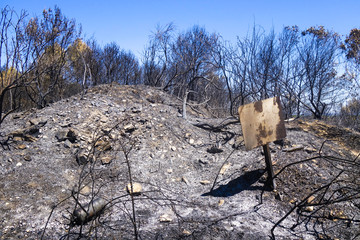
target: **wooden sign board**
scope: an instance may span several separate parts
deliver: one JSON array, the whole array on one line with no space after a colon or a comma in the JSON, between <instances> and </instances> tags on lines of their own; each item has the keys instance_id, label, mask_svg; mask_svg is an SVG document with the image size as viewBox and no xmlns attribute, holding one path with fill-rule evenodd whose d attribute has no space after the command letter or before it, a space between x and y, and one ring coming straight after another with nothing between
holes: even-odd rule
<instances>
[{"instance_id":1,"label":"wooden sign board","mask_svg":"<svg viewBox=\"0 0 360 240\"><path fill-rule=\"evenodd\" d=\"M285 138L286 134L284 122L284 118L281 106L279 97L275 97L241 106L238 108L245 144L246 149L249 150L259 146L263 146L271 142Z\"/></svg>"}]
</instances>

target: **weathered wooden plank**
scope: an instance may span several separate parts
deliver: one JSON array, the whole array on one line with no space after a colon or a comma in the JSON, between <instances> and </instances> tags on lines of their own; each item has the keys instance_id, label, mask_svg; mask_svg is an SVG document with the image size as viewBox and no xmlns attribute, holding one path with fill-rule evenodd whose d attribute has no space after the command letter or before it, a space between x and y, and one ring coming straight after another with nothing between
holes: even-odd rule
<instances>
[{"instance_id":1,"label":"weathered wooden plank","mask_svg":"<svg viewBox=\"0 0 360 240\"><path fill-rule=\"evenodd\" d=\"M246 149L250 150L256 147L264 145L271 142L285 138L286 134L284 122L284 117L281 106L279 97L275 97L244 105L239 107L239 112L245 144Z\"/></svg>"}]
</instances>

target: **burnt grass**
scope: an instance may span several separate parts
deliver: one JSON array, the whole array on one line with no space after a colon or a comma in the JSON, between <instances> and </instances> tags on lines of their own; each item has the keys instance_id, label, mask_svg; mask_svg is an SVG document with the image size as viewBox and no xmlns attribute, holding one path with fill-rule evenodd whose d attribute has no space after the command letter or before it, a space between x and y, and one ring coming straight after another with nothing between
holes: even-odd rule
<instances>
[{"instance_id":1,"label":"burnt grass","mask_svg":"<svg viewBox=\"0 0 360 240\"><path fill-rule=\"evenodd\" d=\"M360 239L360 161L356 156L360 150L358 133L328 125L322 122L299 120L286 122L287 137L276 144L270 142L270 148L275 176L276 190L267 188L264 156L261 147L249 151L245 150L240 123L235 118L211 118L206 109L188 109L189 117L185 121L181 116L181 102L158 89L142 86L103 85L89 90L83 98L79 95L54 103L41 110L34 109L10 115L1 126L0 175L0 239L223 239ZM73 211L100 197L106 201L105 207L85 222L74 222ZM131 195L126 188L129 182L141 184L141 192Z\"/></svg>"}]
</instances>

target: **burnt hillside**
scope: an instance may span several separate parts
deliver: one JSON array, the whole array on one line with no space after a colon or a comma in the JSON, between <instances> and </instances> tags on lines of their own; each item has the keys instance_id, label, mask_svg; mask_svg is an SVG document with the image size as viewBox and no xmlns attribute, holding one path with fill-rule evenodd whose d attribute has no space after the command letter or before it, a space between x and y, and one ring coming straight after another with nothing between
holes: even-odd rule
<instances>
[{"instance_id":1,"label":"burnt hillside","mask_svg":"<svg viewBox=\"0 0 360 240\"><path fill-rule=\"evenodd\" d=\"M40 110L33 110L9 115L1 126L1 138L4 144L0 151L0 239L194 239L306 239L360 239L360 161L356 156L359 152L359 134L343 129L336 129L321 122L292 121L286 123L287 138L279 145L270 144L277 187L273 192L264 186L266 179L265 164L262 148L246 151L243 142L240 123L234 118L218 119L210 118L205 110L188 108L188 120L181 118L181 102L158 89L142 86L101 85L90 90L82 97L78 95L62 100ZM93 200L102 207L93 218L86 216L83 220L72 213L90 209L86 204ZM131 181L133 188L127 186Z\"/></svg>"}]
</instances>

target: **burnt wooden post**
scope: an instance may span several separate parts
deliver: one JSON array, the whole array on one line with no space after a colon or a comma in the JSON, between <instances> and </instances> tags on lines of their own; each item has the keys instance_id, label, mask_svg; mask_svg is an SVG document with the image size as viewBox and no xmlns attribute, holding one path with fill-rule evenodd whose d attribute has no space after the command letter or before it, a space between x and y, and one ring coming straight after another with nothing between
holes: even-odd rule
<instances>
[{"instance_id":1,"label":"burnt wooden post","mask_svg":"<svg viewBox=\"0 0 360 240\"><path fill-rule=\"evenodd\" d=\"M246 149L249 150L259 146L263 146L265 158L266 168L268 175L267 184L271 189L275 189L275 184L270 151L268 143L285 138L286 134L283 115L279 97L275 97L244 105L239 107L239 113Z\"/></svg>"},{"instance_id":2,"label":"burnt wooden post","mask_svg":"<svg viewBox=\"0 0 360 240\"><path fill-rule=\"evenodd\" d=\"M273 190L276 188L274 177L273 168L272 166L271 155L268 144L264 144L266 145L263 145L264 154L265 156L266 168L268 175L267 183L269 187Z\"/></svg>"}]
</instances>

